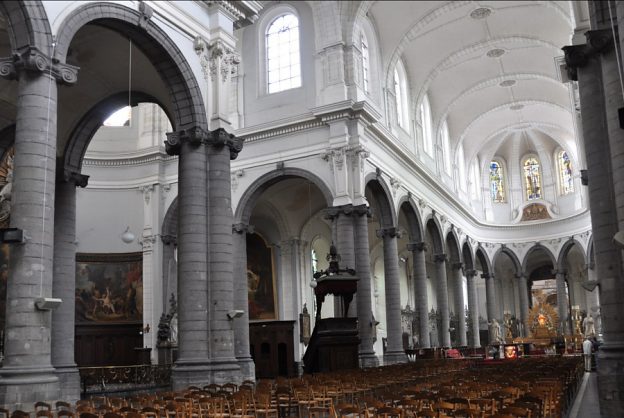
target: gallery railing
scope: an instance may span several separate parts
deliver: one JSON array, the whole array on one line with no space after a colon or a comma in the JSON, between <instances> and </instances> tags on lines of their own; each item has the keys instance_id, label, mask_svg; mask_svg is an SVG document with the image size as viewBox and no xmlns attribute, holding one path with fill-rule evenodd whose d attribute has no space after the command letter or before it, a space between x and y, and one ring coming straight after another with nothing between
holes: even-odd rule
<instances>
[{"instance_id":1,"label":"gallery railing","mask_svg":"<svg viewBox=\"0 0 624 418\"><path fill-rule=\"evenodd\" d=\"M142 365L120 366L90 367L79 367L81 387L84 394L122 392L131 392L137 389L144 389L164 387L169 387L171 383L171 364L163 365Z\"/></svg>"}]
</instances>

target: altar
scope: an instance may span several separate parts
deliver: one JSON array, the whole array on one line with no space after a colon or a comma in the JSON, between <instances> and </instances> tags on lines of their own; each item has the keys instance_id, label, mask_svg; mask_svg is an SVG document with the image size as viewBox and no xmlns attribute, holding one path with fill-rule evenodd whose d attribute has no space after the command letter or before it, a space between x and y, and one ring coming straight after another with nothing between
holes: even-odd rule
<instances>
[{"instance_id":1,"label":"altar","mask_svg":"<svg viewBox=\"0 0 624 418\"><path fill-rule=\"evenodd\" d=\"M555 307L546 301L545 295L539 290L535 295L537 302L528 312L527 325L529 332L529 336L525 337L518 337L513 339L513 344L522 344L526 355L536 351L542 354L554 352L554 347L556 343L562 336L558 335L559 323L559 318Z\"/></svg>"}]
</instances>

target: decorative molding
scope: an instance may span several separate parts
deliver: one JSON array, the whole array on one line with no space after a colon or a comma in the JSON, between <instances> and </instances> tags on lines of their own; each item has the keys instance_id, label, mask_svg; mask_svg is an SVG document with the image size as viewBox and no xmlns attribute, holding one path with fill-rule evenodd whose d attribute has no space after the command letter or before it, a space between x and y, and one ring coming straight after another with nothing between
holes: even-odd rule
<instances>
[{"instance_id":1,"label":"decorative molding","mask_svg":"<svg viewBox=\"0 0 624 418\"><path fill-rule=\"evenodd\" d=\"M11 57L0 58L0 77L11 79L17 79L22 71L45 73L50 73L58 83L68 85L75 84L77 80L78 67L53 60L37 48L29 45L17 49Z\"/></svg>"},{"instance_id":2,"label":"decorative molding","mask_svg":"<svg viewBox=\"0 0 624 418\"><path fill-rule=\"evenodd\" d=\"M140 191L142 192L144 199L146 205L149 205L154 188L154 184L148 184L150 185L145 185L140 187Z\"/></svg>"},{"instance_id":3,"label":"decorative molding","mask_svg":"<svg viewBox=\"0 0 624 418\"><path fill-rule=\"evenodd\" d=\"M170 155L158 151L150 154L127 158L121 157L111 159L105 158L85 157L83 161L83 166L106 167L136 166L157 162L176 160L178 157L174 155Z\"/></svg>"},{"instance_id":4,"label":"decorative molding","mask_svg":"<svg viewBox=\"0 0 624 418\"><path fill-rule=\"evenodd\" d=\"M139 9L140 16L138 24L138 26L144 29L146 29L148 25L149 20L152 18L153 14L153 9L147 4L143 1L140 1L138 11Z\"/></svg>"},{"instance_id":5,"label":"decorative molding","mask_svg":"<svg viewBox=\"0 0 624 418\"><path fill-rule=\"evenodd\" d=\"M598 30L590 30L585 33L587 40L586 44L567 46L563 47L567 72L570 79L574 81L578 81L577 69L586 66L591 57L608 51L614 46L612 31L609 29L602 29Z\"/></svg>"},{"instance_id":6,"label":"decorative molding","mask_svg":"<svg viewBox=\"0 0 624 418\"><path fill-rule=\"evenodd\" d=\"M390 183L392 191L392 195L395 197L398 190L402 185L401 181L399 179L395 178L391 178L390 181Z\"/></svg>"},{"instance_id":7,"label":"decorative molding","mask_svg":"<svg viewBox=\"0 0 624 418\"><path fill-rule=\"evenodd\" d=\"M156 244L157 236L153 235L145 235L147 236L143 236L139 241L139 244L142 246L143 252L149 251L153 251L155 242Z\"/></svg>"},{"instance_id":8,"label":"decorative molding","mask_svg":"<svg viewBox=\"0 0 624 418\"><path fill-rule=\"evenodd\" d=\"M366 148L360 145L353 146L347 147L346 151L346 155L349 156L350 160L352 164L352 169L355 170L356 166L359 164L360 172L364 172L364 168L366 159L370 156L370 152Z\"/></svg>"},{"instance_id":9,"label":"decorative molding","mask_svg":"<svg viewBox=\"0 0 624 418\"><path fill-rule=\"evenodd\" d=\"M407 244L407 247L408 251L413 251L411 252L418 251L428 251L428 245L424 242L412 242Z\"/></svg>"},{"instance_id":10,"label":"decorative molding","mask_svg":"<svg viewBox=\"0 0 624 418\"><path fill-rule=\"evenodd\" d=\"M376 231L376 236L380 238L388 237L393 238L401 238L403 235L403 231L396 227L389 227L387 228L382 228Z\"/></svg>"},{"instance_id":11,"label":"decorative molding","mask_svg":"<svg viewBox=\"0 0 624 418\"><path fill-rule=\"evenodd\" d=\"M210 133L198 126L195 126L190 128L184 129L178 131L165 133L167 137L165 144L167 154L172 155L179 155L182 142L187 142L194 146L198 146L207 140Z\"/></svg>"},{"instance_id":12,"label":"decorative molding","mask_svg":"<svg viewBox=\"0 0 624 418\"><path fill-rule=\"evenodd\" d=\"M211 132L207 135L206 140L207 145L218 147L227 146L230 151L230 159L232 160L236 159L243 147L243 139L225 131L222 127Z\"/></svg>"},{"instance_id":13,"label":"decorative molding","mask_svg":"<svg viewBox=\"0 0 624 418\"><path fill-rule=\"evenodd\" d=\"M244 234L252 234L256 231L253 225L251 225L243 223L237 223L232 225L232 231L233 233Z\"/></svg>"},{"instance_id":14,"label":"decorative molding","mask_svg":"<svg viewBox=\"0 0 624 418\"><path fill-rule=\"evenodd\" d=\"M443 253L438 253L440 254L434 254L433 257L434 262L439 263L444 262L448 260L448 258L447 254Z\"/></svg>"}]
</instances>

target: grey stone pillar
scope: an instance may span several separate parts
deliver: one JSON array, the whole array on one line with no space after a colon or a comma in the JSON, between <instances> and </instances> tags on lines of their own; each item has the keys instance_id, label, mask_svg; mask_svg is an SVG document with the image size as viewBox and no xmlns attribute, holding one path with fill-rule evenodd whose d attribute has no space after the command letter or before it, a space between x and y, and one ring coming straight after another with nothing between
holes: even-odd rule
<instances>
[{"instance_id":1,"label":"grey stone pillar","mask_svg":"<svg viewBox=\"0 0 624 418\"><path fill-rule=\"evenodd\" d=\"M163 280L162 299L163 312L167 313L169 309L169 301L172 294L177 295L177 264L175 258L175 249L177 245L177 237L172 235L162 235L161 239L163 243L163 263L162 267L164 282Z\"/></svg>"},{"instance_id":2,"label":"grey stone pillar","mask_svg":"<svg viewBox=\"0 0 624 418\"><path fill-rule=\"evenodd\" d=\"M559 318L559 332L566 335L571 333L569 314L568 297L566 291L566 272L562 270L553 270L553 274L555 274L556 278L557 300L557 310Z\"/></svg>"},{"instance_id":3,"label":"grey stone pillar","mask_svg":"<svg viewBox=\"0 0 624 418\"><path fill-rule=\"evenodd\" d=\"M587 44L563 47L570 79L578 80L581 106L583 110L581 114L587 166L588 193L591 211L596 268L600 286L601 316L604 342L600 347L597 361L600 408L602 416L619 416L624 409L624 323L624 303L624 293L621 249L613 244L614 232L624 230L622 209L624 205L621 179L624 178L622 159L623 132L619 126L618 109L623 106L619 84L615 45L609 19L601 18L602 22L597 22L596 17L608 11L603 2L589 2L593 30L586 32ZM621 2L611 2L617 9L618 29L624 24L624 14ZM595 10L600 6L602 10Z\"/></svg>"},{"instance_id":4,"label":"grey stone pillar","mask_svg":"<svg viewBox=\"0 0 624 418\"><path fill-rule=\"evenodd\" d=\"M397 239L400 235L399 229L393 227L377 230L377 236L383 239L384 268L384 272L386 299L387 344L386 352L384 355L384 364L389 364L406 362L407 358L402 345L401 317L400 288L398 266L398 258Z\"/></svg>"},{"instance_id":5,"label":"grey stone pillar","mask_svg":"<svg viewBox=\"0 0 624 418\"><path fill-rule=\"evenodd\" d=\"M370 252L368 236L368 219L371 215L370 209L364 205L354 207L354 228L355 232L354 236L355 240L354 246L355 254L355 268L358 279L357 292L357 313L360 343L359 348L359 357L361 367L373 367L378 366L378 360L373 347L373 341L374 337L373 333L372 314L371 287L370 258Z\"/></svg>"},{"instance_id":6,"label":"grey stone pillar","mask_svg":"<svg viewBox=\"0 0 624 418\"><path fill-rule=\"evenodd\" d=\"M233 320L235 348L235 354L241 371L242 379L255 380L255 366L250 354L249 327L248 292L247 271L246 267L247 263L247 256L246 239L248 233L253 233L253 226L240 223L233 225L234 289L234 298L233 300L234 310L243 312L242 316Z\"/></svg>"},{"instance_id":7,"label":"grey stone pillar","mask_svg":"<svg viewBox=\"0 0 624 418\"><path fill-rule=\"evenodd\" d=\"M52 291L52 297L62 299L61 305L52 312L52 339L51 354L52 362L59 380L60 398L74 402L80 398L80 378L74 358L75 328L75 297L76 247L76 186L85 187L89 176L66 172L60 163L57 169L57 178L55 206L54 249L54 277Z\"/></svg>"},{"instance_id":8,"label":"grey stone pillar","mask_svg":"<svg viewBox=\"0 0 624 418\"><path fill-rule=\"evenodd\" d=\"M198 127L167 134L166 148L169 154L179 154L178 171L178 335L178 357L172 370L172 385L175 390L190 386L204 384L209 381L208 298L208 284L207 241L208 237L207 212L208 185L207 180L207 159L205 141L208 135L203 129Z\"/></svg>"},{"instance_id":9,"label":"grey stone pillar","mask_svg":"<svg viewBox=\"0 0 624 418\"><path fill-rule=\"evenodd\" d=\"M428 297L427 284L427 277L425 255L428 246L423 242L408 243L408 250L412 252L413 260L413 272L415 292L415 311L418 312L419 324L419 343L421 348L431 348L429 325Z\"/></svg>"},{"instance_id":10,"label":"grey stone pillar","mask_svg":"<svg viewBox=\"0 0 624 418\"><path fill-rule=\"evenodd\" d=\"M450 328L449 302L448 299L448 282L446 270L446 266L447 254L437 254L433 256L436 266L436 291L438 310L442 320L442 324L439 332L442 337L442 347L451 347Z\"/></svg>"},{"instance_id":11,"label":"grey stone pillar","mask_svg":"<svg viewBox=\"0 0 624 418\"><path fill-rule=\"evenodd\" d=\"M498 303L496 295L494 279L494 275L485 273L480 276L485 279L486 289L486 305L489 328L489 343L492 344L493 343L491 329L492 329L491 325L494 318L501 326L501 334L502 332L502 325L500 319L501 318L497 318L497 310L496 308Z\"/></svg>"},{"instance_id":12,"label":"grey stone pillar","mask_svg":"<svg viewBox=\"0 0 624 418\"><path fill-rule=\"evenodd\" d=\"M466 273L467 283L468 308L470 315L470 321L468 325L471 331L472 337L469 343L471 347L480 347L479 322L479 314L477 292L476 284L475 280L476 272L475 270L467 270Z\"/></svg>"},{"instance_id":13,"label":"grey stone pillar","mask_svg":"<svg viewBox=\"0 0 624 418\"><path fill-rule=\"evenodd\" d=\"M520 302L520 315L521 331L520 335L523 337L528 337L528 324L529 302L529 295L528 291L527 278L524 273L521 273L516 276L518 281L519 296Z\"/></svg>"},{"instance_id":14,"label":"grey stone pillar","mask_svg":"<svg viewBox=\"0 0 624 418\"><path fill-rule=\"evenodd\" d=\"M209 272L209 318L210 322L209 341L211 364L211 381L220 384L236 381L241 381L240 376L241 371L235 356L233 322L231 312L233 308L234 278L233 274L232 231L231 181L230 158L235 159L242 147L242 141L222 129L217 129L209 134L208 143L213 146L207 147L208 161L208 189L209 233L208 250Z\"/></svg>"},{"instance_id":15,"label":"grey stone pillar","mask_svg":"<svg viewBox=\"0 0 624 418\"><path fill-rule=\"evenodd\" d=\"M10 227L23 231L23 243L12 243L10 251L10 268L7 289L4 359L0 375L0 404L10 409L30 409L34 401L59 399L59 383L51 362L51 310L38 310L35 304L38 298L48 298L52 296L53 277L54 219L57 129L57 82L74 83L77 79L77 68L54 62L37 48L25 45L13 57L0 60L0 73L4 78L18 78L17 89L14 169L13 174Z\"/></svg>"},{"instance_id":16,"label":"grey stone pillar","mask_svg":"<svg viewBox=\"0 0 624 418\"><path fill-rule=\"evenodd\" d=\"M348 268L355 268L356 262L355 260L354 239L353 205L343 205L326 209L326 217L331 220L334 226L333 231L335 231L335 239L334 243L340 258L339 266L343 269ZM343 298L334 297L335 307L335 317L341 317L344 313ZM357 303L356 296L354 294L354 300L349 306L348 316L355 316ZM358 272L356 269L356 277L358 277Z\"/></svg>"},{"instance_id":17,"label":"grey stone pillar","mask_svg":"<svg viewBox=\"0 0 624 418\"><path fill-rule=\"evenodd\" d=\"M455 309L458 316L458 342L460 346L464 347L468 345L467 340L466 330L465 309L463 289L463 263L455 263L452 265L454 276L454 282L455 288L454 295Z\"/></svg>"}]
</instances>

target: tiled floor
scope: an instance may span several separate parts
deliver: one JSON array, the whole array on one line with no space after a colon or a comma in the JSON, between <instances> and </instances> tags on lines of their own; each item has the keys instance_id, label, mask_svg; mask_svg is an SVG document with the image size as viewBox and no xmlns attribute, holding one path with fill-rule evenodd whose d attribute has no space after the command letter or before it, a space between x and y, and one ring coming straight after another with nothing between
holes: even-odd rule
<instances>
[{"instance_id":1,"label":"tiled floor","mask_svg":"<svg viewBox=\"0 0 624 418\"><path fill-rule=\"evenodd\" d=\"M598 396L597 377L596 371L590 373L586 372L583 377L583 380L579 389L568 418L589 418L600 417Z\"/></svg>"}]
</instances>

